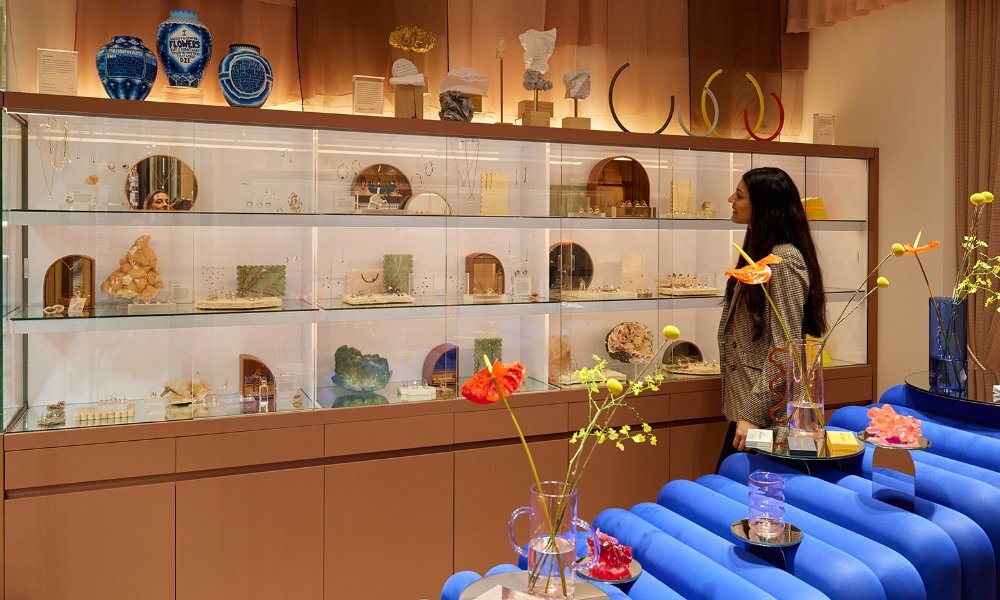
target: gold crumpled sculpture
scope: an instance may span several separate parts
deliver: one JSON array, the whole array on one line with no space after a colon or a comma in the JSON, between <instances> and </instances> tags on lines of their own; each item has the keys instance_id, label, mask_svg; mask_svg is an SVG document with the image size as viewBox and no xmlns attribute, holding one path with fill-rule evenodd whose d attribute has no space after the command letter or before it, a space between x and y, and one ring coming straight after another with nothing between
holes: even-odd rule
<instances>
[{"instance_id":1,"label":"gold crumpled sculpture","mask_svg":"<svg viewBox=\"0 0 1000 600\"><path fill-rule=\"evenodd\" d=\"M392 47L407 51L421 53L429 52L434 46L436 42L436 38L434 34L417 26L398 26L389 34L389 42Z\"/></svg>"},{"instance_id":2,"label":"gold crumpled sculpture","mask_svg":"<svg viewBox=\"0 0 1000 600\"><path fill-rule=\"evenodd\" d=\"M164 288L164 284L160 277L157 266L157 255L149 244L151 235L143 235L136 240L125 255L119 261L119 267L109 275L101 286L101 290L111 296L131 300L152 300L157 294L159 290Z\"/></svg>"}]
</instances>

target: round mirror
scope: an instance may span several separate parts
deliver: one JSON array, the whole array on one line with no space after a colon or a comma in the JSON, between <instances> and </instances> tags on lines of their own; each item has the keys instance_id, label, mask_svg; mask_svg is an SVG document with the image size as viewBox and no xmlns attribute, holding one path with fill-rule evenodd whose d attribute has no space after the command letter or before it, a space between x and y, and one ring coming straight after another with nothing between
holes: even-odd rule
<instances>
[{"instance_id":1,"label":"round mirror","mask_svg":"<svg viewBox=\"0 0 1000 600\"><path fill-rule=\"evenodd\" d=\"M652 217L650 198L650 184L647 172L637 160L627 156L616 156L601 160L593 167L588 180L588 191L591 198L591 206L606 215Z\"/></svg>"},{"instance_id":2,"label":"round mirror","mask_svg":"<svg viewBox=\"0 0 1000 600\"><path fill-rule=\"evenodd\" d=\"M439 194L432 192L422 192L413 195L404 201L401 208L408 211L412 214L441 215L451 215L451 207L447 200Z\"/></svg>"},{"instance_id":3,"label":"round mirror","mask_svg":"<svg viewBox=\"0 0 1000 600\"><path fill-rule=\"evenodd\" d=\"M495 295L503 294L505 281L504 270L501 261L492 254L484 253L477 253L466 256L466 271L469 277L469 285L470 293L474 295Z\"/></svg>"},{"instance_id":4,"label":"round mirror","mask_svg":"<svg viewBox=\"0 0 1000 600\"><path fill-rule=\"evenodd\" d=\"M550 289L557 293L562 290L579 289L587 289L593 280L594 264L590 254L583 246L572 242L561 242L550 247L549 256L549 273Z\"/></svg>"},{"instance_id":5,"label":"round mirror","mask_svg":"<svg viewBox=\"0 0 1000 600\"><path fill-rule=\"evenodd\" d=\"M409 180L397 167L387 164L380 163L366 167L357 175L352 185L351 193L358 197L360 208L381 208L377 206L369 206L369 202L373 196L378 196L386 201L396 209L411 196L412 190Z\"/></svg>"},{"instance_id":6,"label":"round mirror","mask_svg":"<svg viewBox=\"0 0 1000 600\"><path fill-rule=\"evenodd\" d=\"M198 185L193 169L180 159L165 155L151 155L137 162L129 170L126 176L124 191L131 210L186 211L192 210L198 194Z\"/></svg>"}]
</instances>

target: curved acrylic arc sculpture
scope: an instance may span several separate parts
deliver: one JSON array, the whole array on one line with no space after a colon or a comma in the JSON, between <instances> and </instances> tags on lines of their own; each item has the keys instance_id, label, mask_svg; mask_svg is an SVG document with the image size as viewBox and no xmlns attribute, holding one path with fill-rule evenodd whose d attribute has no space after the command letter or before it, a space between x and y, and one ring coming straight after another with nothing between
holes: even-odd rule
<instances>
[{"instance_id":1,"label":"curved acrylic arc sculpture","mask_svg":"<svg viewBox=\"0 0 1000 600\"><path fill-rule=\"evenodd\" d=\"M779 122L773 134L766 138L758 136L755 130L751 130L749 123L748 111L744 109L744 124L746 129L752 138L758 141L773 141L779 134L783 127L785 115L783 105L779 97L775 92L771 92L771 96L775 99L779 110Z\"/></svg>"},{"instance_id":2,"label":"curved acrylic arc sculpture","mask_svg":"<svg viewBox=\"0 0 1000 600\"><path fill-rule=\"evenodd\" d=\"M619 76L626 68L630 66L630 63L625 63L618 69L612 78L609 87L609 91L608 95L610 111L615 122L623 132L631 132L621 122L615 110L613 101L614 87ZM660 128L653 132L654 135L662 133L666 129L673 117L675 106L675 97L671 94L670 101L670 109L667 118Z\"/></svg>"},{"instance_id":3,"label":"curved acrylic arc sculpture","mask_svg":"<svg viewBox=\"0 0 1000 600\"><path fill-rule=\"evenodd\" d=\"M706 137L712 134L716 130L719 120L719 107L717 99L714 93L710 90L705 88L702 93L707 94L713 105L715 114L713 121L710 124L709 130L702 134L698 134L694 133L684 124L681 107L677 107L677 117L678 123L684 132L688 135L694 137Z\"/></svg>"}]
</instances>

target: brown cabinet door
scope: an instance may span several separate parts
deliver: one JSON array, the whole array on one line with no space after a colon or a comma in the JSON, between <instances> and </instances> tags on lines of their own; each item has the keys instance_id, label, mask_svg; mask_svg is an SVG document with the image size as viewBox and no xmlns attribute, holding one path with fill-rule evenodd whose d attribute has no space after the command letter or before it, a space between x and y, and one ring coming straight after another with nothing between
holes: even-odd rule
<instances>
[{"instance_id":1,"label":"brown cabinet door","mask_svg":"<svg viewBox=\"0 0 1000 600\"><path fill-rule=\"evenodd\" d=\"M507 526L509 517L516 508L530 505L529 490L534 480L522 446L518 443L504 446L466 450L455 452L455 554L454 571L472 570L481 574L499 564L517 564L518 556L510 546ZM564 480L567 461L567 441L563 439L529 444L541 480ZM523 546L528 540L528 517L521 517L515 530L518 543Z\"/></svg>"},{"instance_id":2,"label":"brown cabinet door","mask_svg":"<svg viewBox=\"0 0 1000 600\"><path fill-rule=\"evenodd\" d=\"M445 580L452 574L452 512L454 473L453 453L442 453L338 464L326 466L325 579L325 599L330 600L412 600L416 598L438 598Z\"/></svg>"},{"instance_id":3,"label":"brown cabinet door","mask_svg":"<svg viewBox=\"0 0 1000 600\"><path fill-rule=\"evenodd\" d=\"M178 600L207 599L269 599L273 598L320 599L323 591L323 467L311 467L177 482L177 536L177 595Z\"/></svg>"},{"instance_id":4,"label":"brown cabinet door","mask_svg":"<svg viewBox=\"0 0 1000 600\"><path fill-rule=\"evenodd\" d=\"M139 597L150 600L174 598L174 483L159 484L40 496L5 501L5 533L4 544L6 597L13 599L131 600Z\"/></svg>"},{"instance_id":5,"label":"brown cabinet door","mask_svg":"<svg viewBox=\"0 0 1000 600\"><path fill-rule=\"evenodd\" d=\"M729 423L724 421L673 427L670 431L670 479L695 479L704 475L714 473L728 424Z\"/></svg>"},{"instance_id":6,"label":"brown cabinet door","mask_svg":"<svg viewBox=\"0 0 1000 600\"><path fill-rule=\"evenodd\" d=\"M612 443L606 442L596 447L588 464L580 486L579 499L579 516L592 523L599 512L608 508L629 509L640 502L655 502L659 491L669 480L671 428L654 428L651 434L657 436L657 446L651 446L648 441L638 444L628 441L624 442L625 451L618 450ZM639 426L633 426L633 434L642 430ZM570 455L576 450L576 446L569 446Z\"/></svg>"}]
</instances>

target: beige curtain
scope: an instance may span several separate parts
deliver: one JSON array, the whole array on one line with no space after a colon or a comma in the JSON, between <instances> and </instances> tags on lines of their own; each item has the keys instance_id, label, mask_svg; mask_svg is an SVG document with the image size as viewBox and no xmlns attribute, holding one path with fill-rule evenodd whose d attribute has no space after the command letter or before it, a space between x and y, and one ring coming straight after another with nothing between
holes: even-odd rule
<instances>
[{"instance_id":1,"label":"beige curtain","mask_svg":"<svg viewBox=\"0 0 1000 600\"><path fill-rule=\"evenodd\" d=\"M1000 28L1000 4L995 0L958 0L956 6L956 236L959 241L968 232L972 212L968 197L972 193L989 189L1000 197L1000 44L996 35ZM970 394L982 399L991 397L991 386L998 383L997 376L1000 371L1000 316L994 306L985 308L981 294L969 297L969 344L977 360L970 360ZM980 231L980 238L988 242L991 255L1000 254L1000 206L995 202L988 210Z\"/></svg>"},{"instance_id":2,"label":"beige curtain","mask_svg":"<svg viewBox=\"0 0 1000 600\"><path fill-rule=\"evenodd\" d=\"M157 26L179 5L173 0L142 0L141 5L134 0L13 0L9 3L12 56L17 81L9 87L22 91L36 91L37 81L35 52L37 47L70 48L78 51L79 95L105 97L105 92L97 76L95 58L97 51L115 35L130 35L143 39L146 46L154 51ZM296 21L295 0L185 0L183 8L196 11L212 33L213 54L201 86L206 104L226 104L216 79L219 62L228 52L231 43L248 43L259 46L262 54L271 62L274 75L274 84L268 105L295 103L301 100L296 53ZM160 98L167 81L161 67L150 98Z\"/></svg>"},{"instance_id":3,"label":"beige curtain","mask_svg":"<svg viewBox=\"0 0 1000 600\"><path fill-rule=\"evenodd\" d=\"M788 0L789 10L787 22L787 32L792 33L808 32L820 27L826 27L853 17L865 15L874 10L878 10L894 4L903 3L907 0Z\"/></svg>"}]
</instances>

